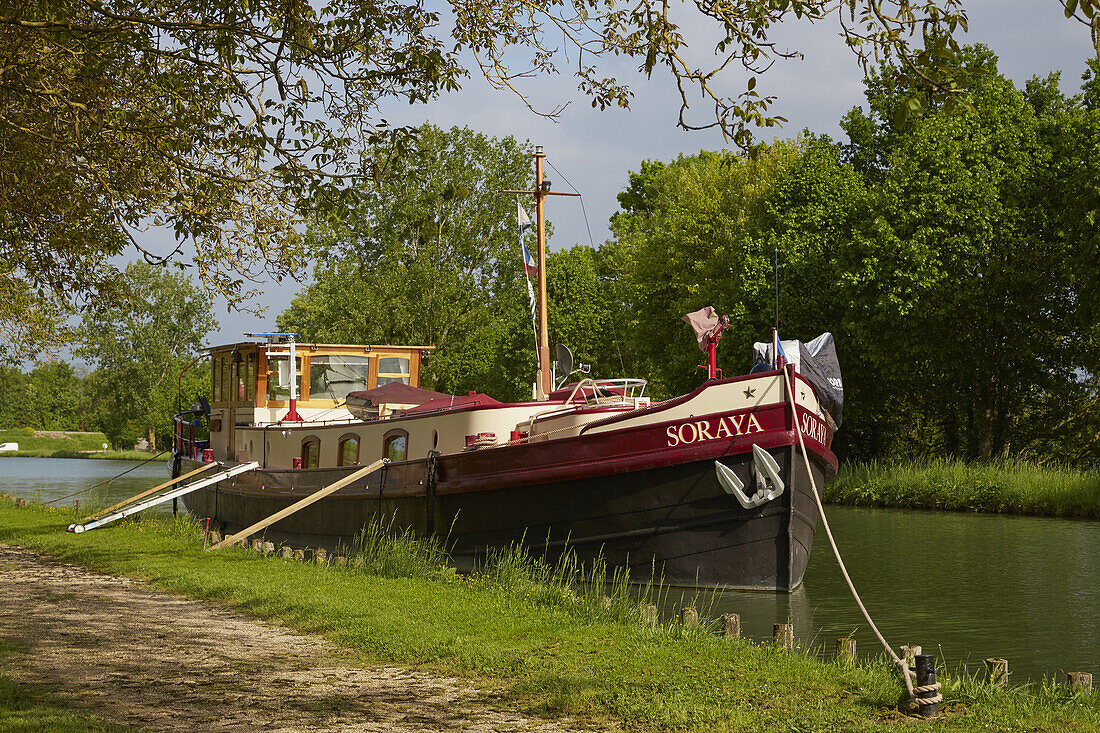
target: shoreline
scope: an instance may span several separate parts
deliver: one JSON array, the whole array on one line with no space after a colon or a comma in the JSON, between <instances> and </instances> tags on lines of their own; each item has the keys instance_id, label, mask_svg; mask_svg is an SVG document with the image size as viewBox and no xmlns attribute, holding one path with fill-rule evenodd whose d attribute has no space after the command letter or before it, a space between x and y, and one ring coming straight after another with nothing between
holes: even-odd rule
<instances>
[{"instance_id":1,"label":"shoreline","mask_svg":"<svg viewBox=\"0 0 1100 733\"><path fill-rule=\"evenodd\" d=\"M487 571L461 577L438 566L439 557L414 557L417 548L399 548L400 538L379 541L365 564L348 557L342 565L304 563L234 547L218 553L204 552L202 532L188 519L146 519L122 522L80 536L64 532L67 512L0 500L0 542L26 547L93 570L138 579L157 589L211 602L302 632L319 635L373 663L394 664L466 679L498 690L521 712L551 719L566 718L601 725L614 720L626 730L760 730L821 729L887 731L909 718L898 676L878 657L856 663L817 660L814 650L785 651L770 644L718 636L715 618L689 629L672 618L650 627L639 622L637 602L595 587L554 584L518 555L503 553ZM1100 697L1070 693L1061 683L994 689L971 676L943 674L946 717L926 723L932 729L974 730L1025 726L1035 729L1100 729Z\"/></svg>"}]
</instances>

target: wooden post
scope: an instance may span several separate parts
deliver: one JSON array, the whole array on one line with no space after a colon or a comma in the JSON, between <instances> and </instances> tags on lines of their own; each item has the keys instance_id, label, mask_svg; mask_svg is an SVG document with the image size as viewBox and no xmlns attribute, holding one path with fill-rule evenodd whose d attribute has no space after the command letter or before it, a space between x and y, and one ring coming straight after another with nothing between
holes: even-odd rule
<instances>
[{"instance_id":1,"label":"wooden post","mask_svg":"<svg viewBox=\"0 0 1100 733\"><path fill-rule=\"evenodd\" d=\"M294 560L300 562L305 562L305 553L303 549L293 549L292 555Z\"/></svg>"},{"instance_id":2,"label":"wooden post","mask_svg":"<svg viewBox=\"0 0 1100 733\"><path fill-rule=\"evenodd\" d=\"M1076 692L1092 693L1092 674L1087 672L1071 672L1067 674L1067 681L1071 689Z\"/></svg>"},{"instance_id":3,"label":"wooden post","mask_svg":"<svg viewBox=\"0 0 1100 733\"><path fill-rule=\"evenodd\" d=\"M282 558L287 559L293 559L293 550L291 547L283 545L280 549L280 554Z\"/></svg>"},{"instance_id":4,"label":"wooden post","mask_svg":"<svg viewBox=\"0 0 1100 733\"><path fill-rule=\"evenodd\" d=\"M347 563L347 558L342 555L337 555L332 558L332 563L334 567L345 567Z\"/></svg>"},{"instance_id":5,"label":"wooden post","mask_svg":"<svg viewBox=\"0 0 1100 733\"><path fill-rule=\"evenodd\" d=\"M263 544L262 540L255 539L251 541L251 549L259 554L263 554Z\"/></svg>"},{"instance_id":6,"label":"wooden post","mask_svg":"<svg viewBox=\"0 0 1100 733\"><path fill-rule=\"evenodd\" d=\"M856 639L849 637L842 637L836 639L836 660L847 663L855 663L856 659Z\"/></svg>"},{"instance_id":7,"label":"wooden post","mask_svg":"<svg viewBox=\"0 0 1100 733\"><path fill-rule=\"evenodd\" d=\"M732 639L739 639L741 631L741 622L739 614L733 613L728 613L723 615L723 636Z\"/></svg>"},{"instance_id":8,"label":"wooden post","mask_svg":"<svg viewBox=\"0 0 1100 733\"><path fill-rule=\"evenodd\" d=\"M657 605L649 604L640 609L640 614L642 622L645 626L652 628L657 625L658 615Z\"/></svg>"},{"instance_id":9,"label":"wooden post","mask_svg":"<svg viewBox=\"0 0 1100 733\"><path fill-rule=\"evenodd\" d=\"M986 679L988 684L998 687L1006 687L1009 675L1008 659L999 658L988 658L985 660L986 668Z\"/></svg>"},{"instance_id":10,"label":"wooden post","mask_svg":"<svg viewBox=\"0 0 1100 733\"><path fill-rule=\"evenodd\" d=\"M327 551L323 548L319 548L314 551L313 559L316 563L320 565L325 565L327 562Z\"/></svg>"},{"instance_id":11,"label":"wooden post","mask_svg":"<svg viewBox=\"0 0 1100 733\"><path fill-rule=\"evenodd\" d=\"M794 648L794 629L793 624L780 624L774 624L773 631L773 637L774 643L784 649L789 650Z\"/></svg>"},{"instance_id":12,"label":"wooden post","mask_svg":"<svg viewBox=\"0 0 1100 733\"><path fill-rule=\"evenodd\" d=\"M920 655L922 652L922 647L919 645L911 645L909 646L902 646L901 648L904 654L905 661L906 665L909 669L913 669L915 666L915 659L916 655Z\"/></svg>"},{"instance_id":13,"label":"wooden post","mask_svg":"<svg viewBox=\"0 0 1100 733\"><path fill-rule=\"evenodd\" d=\"M692 607L685 607L681 609L680 616L680 620L681 624L685 630L694 629L698 627L699 623L698 611Z\"/></svg>"},{"instance_id":14,"label":"wooden post","mask_svg":"<svg viewBox=\"0 0 1100 733\"><path fill-rule=\"evenodd\" d=\"M261 551L264 556L271 555L275 554L275 546L273 542L263 542L261 546Z\"/></svg>"},{"instance_id":15,"label":"wooden post","mask_svg":"<svg viewBox=\"0 0 1100 733\"><path fill-rule=\"evenodd\" d=\"M602 610L606 611L610 611L612 606L612 599L608 596L604 595L599 597L599 606Z\"/></svg>"}]
</instances>

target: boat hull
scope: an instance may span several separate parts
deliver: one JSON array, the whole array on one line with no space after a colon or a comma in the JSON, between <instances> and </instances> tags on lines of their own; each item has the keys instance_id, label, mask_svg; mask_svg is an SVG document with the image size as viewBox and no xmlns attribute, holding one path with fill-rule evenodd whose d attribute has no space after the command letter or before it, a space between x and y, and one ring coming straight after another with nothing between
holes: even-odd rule
<instances>
[{"instance_id":1,"label":"boat hull","mask_svg":"<svg viewBox=\"0 0 1100 733\"><path fill-rule=\"evenodd\" d=\"M586 563L601 557L612 567L630 569L631 582L658 580L671 585L791 591L802 581L817 525L817 510L802 456L794 446L770 447L787 487L774 501L747 510L718 483L713 457L644 469L539 483L457 488L444 479L433 483L426 460L396 464L301 511L265 530L266 539L297 546L336 548L349 547L366 524L377 519L444 539L459 566L472 566L490 550L522 542L535 554L557 557L568 548ZM187 509L198 518L209 518L226 533L236 532L282 509L355 468L284 471L258 470L185 497ZM749 487L754 486L752 450L719 458ZM830 468L811 456L810 467L819 491ZM445 478L449 462L443 457L437 474ZM188 470L193 462L182 458L180 470Z\"/></svg>"}]
</instances>

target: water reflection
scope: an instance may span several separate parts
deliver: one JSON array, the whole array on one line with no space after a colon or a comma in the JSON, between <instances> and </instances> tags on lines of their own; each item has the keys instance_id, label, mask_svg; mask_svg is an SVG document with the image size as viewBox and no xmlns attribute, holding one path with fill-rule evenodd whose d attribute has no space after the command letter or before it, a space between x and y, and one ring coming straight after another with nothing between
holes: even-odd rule
<instances>
[{"instance_id":1,"label":"water reflection","mask_svg":"<svg viewBox=\"0 0 1100 733\"><path fill-rule=\"evenodd\" d=\"M134 495L168 479L169 474L165 463L159 459L140 466L134 462L113 460L9 457L1 457L0 462L0 492L41 502L45 502L69 495L128 471L125 475L97 488L57 502L54 506L74 506L79 500L82 510L95 506L104 507ZM170 502L151 511L171 512Z\"/></svg>"}]
</instances>

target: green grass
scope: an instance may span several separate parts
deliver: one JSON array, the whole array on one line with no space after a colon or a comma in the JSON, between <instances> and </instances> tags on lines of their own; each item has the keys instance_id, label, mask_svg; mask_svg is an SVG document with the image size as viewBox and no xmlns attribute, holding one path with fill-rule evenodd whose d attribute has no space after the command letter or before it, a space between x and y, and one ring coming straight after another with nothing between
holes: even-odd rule
<instances>
[{"instance_id":1,"label":"green grass","mask_svg":"<svg viewBox=\"0 0 1100 733\"><path fill-rule=\"evenodd\" d=\"M898 463L874 462L842 465L835 479L825 486L825 499L833 503L863 506L952 510L1095 519L1100 518L1100 471L1057 467L1041 467L1027 462L1005 460L989 464L969 463L952 459L932 459L927 461Z\"/></svg>"},{"instance_id":2,"label":"green grass","mask_svg":"<svg viewBox=\"0 0 1100 733\"><path fill-rule=\"evenodd\" d=\"M814 655L719 638L706 630L687 630L670 621L650 630L636 621L637 605L622 582L607 584L598 572L569 560L547 566L514 549L496 554L476 573L461 576L440 564L441 548L379 531L360 542L365 554L340 568L261 556L239 547L216 553L203 552L201 531L187 519L142 519L77 535L64 532L68 514L35 506L20 508L0 500L0 541L34 548L95 569L143 579L160 588L225 604L260 618L274 620L304 632L321 634L366 661L396 663L463 677L501 692L507 702L531 714L575 716L601 727L616 720L629 730L749 731L883 731L897 729L901 689L898 679L881 660L855 665L819 662ZM1004 730L1069 731L1100 730L1100 700L1095 696L1075 697L1056 687L995 692L961 675L946 679L948 717L928 724L928 730Z\"/></svg>"},{"instance_id":3,"label":"green grass","mask_svg":"<svg viewBox=\"0 0 1100 733\"><path fill-rule=\"evenodd\" d=\"M0 457L90 458L124 460L146 460L154 453L132 450L103 450L102 446L110 443L102 432L44 431L58 434L54 436L34 436L35 431L28 428L0 429L0 443L13 442L20 444L18 451L0 453Z\"/></svg>"}]
</instances>

